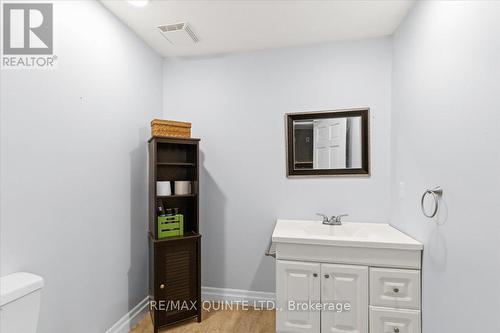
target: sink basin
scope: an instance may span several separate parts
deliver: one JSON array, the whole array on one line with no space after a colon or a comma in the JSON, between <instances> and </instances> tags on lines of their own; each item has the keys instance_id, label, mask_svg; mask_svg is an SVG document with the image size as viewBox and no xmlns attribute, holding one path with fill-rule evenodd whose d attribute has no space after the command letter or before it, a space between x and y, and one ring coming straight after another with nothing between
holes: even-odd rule
<instances>
[{"instance_id":1,"label":"sink basin","mask_svg":"<svg viewBox=\"0 0 500 333\"><path fill-rule=\"evenodd\" d=\"M307 220L285 220L279 219L276 224L272 239L273 243L290 243L309 244L366 247L379 248L390 248L420 250L424 247L422 244L398 230L388 224L374 223L351 223L347 222L340 225L324 225L321 221Z\"/></svg>"},{"instance_id":2,"label":"sink basin","mask_svg":"<svg viewBox=\"0 0 500 333\"><path fill-rule=\"evenodd\" d=\"M350 237L354 238L357 237L372 238L376 237L376 233L374 229L366 226L362 223L345 223L342 225L325 225L321 223L317 223L317 221L312 221L315 223L307 223L303 225L303 229L305 234L315 236L321 236L325 235L337 237ZM299 228L301 227L297 225Z\"/></svg>"}]
</instances>

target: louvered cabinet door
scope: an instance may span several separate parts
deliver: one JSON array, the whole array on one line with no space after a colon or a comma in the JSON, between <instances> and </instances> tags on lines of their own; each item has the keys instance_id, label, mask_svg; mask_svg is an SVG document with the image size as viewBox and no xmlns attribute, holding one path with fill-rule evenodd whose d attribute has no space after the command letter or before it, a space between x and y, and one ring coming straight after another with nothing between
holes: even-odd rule
<instances>
[{"instance_id":1,"label":"louvered cabinet door","mask_svg":"<svg viewBox=\"0 0 500 333\"><path fill-rule=\"evenodd\" d=\"M155 264L156 269L155 276L155 299L157 302L156 318L158 327L172 324L182 320L199 316L201 307L200 303L199 262L199 256L200 238L190 238L158 243L156 243Z\"/></svg>"}]
</instances>

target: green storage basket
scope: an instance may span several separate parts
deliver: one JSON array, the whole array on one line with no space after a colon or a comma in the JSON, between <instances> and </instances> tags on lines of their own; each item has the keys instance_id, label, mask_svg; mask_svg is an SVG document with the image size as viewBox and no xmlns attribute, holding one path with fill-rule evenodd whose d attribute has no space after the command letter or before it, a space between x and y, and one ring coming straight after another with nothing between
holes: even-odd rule
<instances>
[{"instance_id":1,"label":"green storage basket","mask_svg":"<svg viewBox=\"0 0 500 333\"><path fill-rule=\"evenodd\" d=\"M164 216L159 216L157 222L158 220L157 226L158 230L158 238L160 239L169 237L182 236L184 232L183 214L176 214L178 215Z\"/></svg>"}]
</instances>

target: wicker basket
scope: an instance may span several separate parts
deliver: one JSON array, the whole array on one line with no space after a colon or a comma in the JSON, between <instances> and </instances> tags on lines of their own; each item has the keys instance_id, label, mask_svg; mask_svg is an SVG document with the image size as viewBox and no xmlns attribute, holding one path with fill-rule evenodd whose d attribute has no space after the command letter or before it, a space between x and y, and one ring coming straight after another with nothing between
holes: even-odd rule
<instances>
[{"instance_id":1,"label":"wicker basket","mask_svg":"<svg viewBox=\"0 0 500 333\"><path fill-rule=\"evenodd\" d=\"M191 138L191 123L187 122L182 122L166 120L155 119L151 121L151 128L152 136L161 137L176 137Z\"/></svg>"}]
</instances>

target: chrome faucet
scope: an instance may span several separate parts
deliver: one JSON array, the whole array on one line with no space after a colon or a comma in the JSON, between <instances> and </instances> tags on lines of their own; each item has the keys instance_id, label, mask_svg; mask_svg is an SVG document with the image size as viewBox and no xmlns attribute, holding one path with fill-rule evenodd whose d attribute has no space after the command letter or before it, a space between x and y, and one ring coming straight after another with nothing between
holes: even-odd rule
<instances>
[{"instance_id":1,"label":"chrome faucet","mask_svg":"<svg viewBox=\"0 0 500 333\"><path fill-rule=\"evenodd\" d=\"M322 221L323 224L328 225L342 225L342 218L346 216L348 216L348 214L343 214L335 216L331 216L330 219L327 215L320 213L316 213L316 215L321 216L323 220Z\"/></svg>"}]
</instances>

